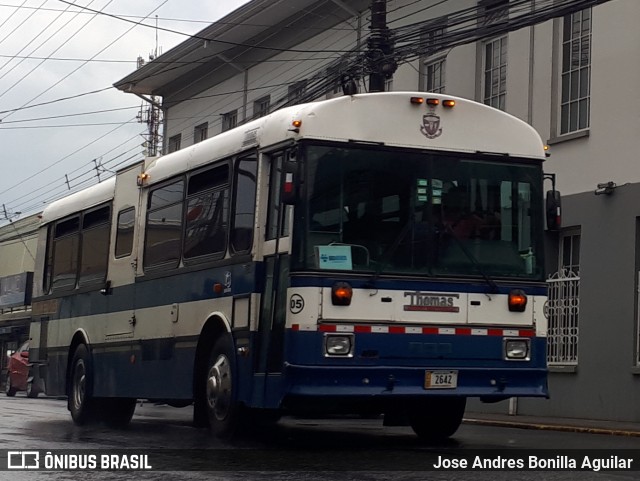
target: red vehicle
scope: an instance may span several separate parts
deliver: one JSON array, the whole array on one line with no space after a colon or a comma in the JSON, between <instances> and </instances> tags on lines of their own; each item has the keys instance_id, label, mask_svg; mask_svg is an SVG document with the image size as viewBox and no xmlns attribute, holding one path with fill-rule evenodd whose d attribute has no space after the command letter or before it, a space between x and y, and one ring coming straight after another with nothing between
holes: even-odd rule
<instances>
[{"instance_id":1,"label":"red vehicle","mask_svg":"<svg viewBox=\"0 0 640 481\"><path fill-rule=\"evenodd\" d=\"M6 396L15 396L16 392L21 391L26 391L28 397L37 397L38 393L29 378L29 342L27 341L14 353L9 357L8 364L8 370L5 388Z\"/></svg>"}]
</instances>

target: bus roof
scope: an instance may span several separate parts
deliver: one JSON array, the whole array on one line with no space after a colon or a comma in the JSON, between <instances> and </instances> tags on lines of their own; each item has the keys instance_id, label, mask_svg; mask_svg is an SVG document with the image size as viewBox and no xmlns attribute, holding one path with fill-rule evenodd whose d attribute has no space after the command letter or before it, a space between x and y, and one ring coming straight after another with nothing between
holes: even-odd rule
<instances>
[{"instance_id":1,"label":"bus roof","mask_svg":"<svg viewBox=\"0 0 640 481\"><path fill-rule=\"evenodd\" d=\"M264 148L290 140L315 139L342 142L357 141L409 148L471 153L486 153L513 157L545 160L544 146L540 135L527 123L507 113L477 102L448 95L419 92L389 92L347 96L288 107L176 152L158 158L147 170L150 185L175 175L256 146ZM455 106L447 108L443 104L444 100L455 100ZM440 105L427 105L427 99L437 99ZM298 130L292 123L295 119L303 122ZM412 103L411 98L422 98L423 104Z\"/></svg>"},{"instance_id":2,"label":"bus roof","mask_svg":"<svg viewBox=\"0 0 640 481\"><path fill-rule=\"evenodd\" d=\"M41 225L66 216L82 210L88 209L113 199L114 195L116 178L112 177L97 184L70 195L54 202L44 209L41 219Z\"/></svg>"},{"instance_id":3,"label":"bus roof","mask_svg":"<svg viewBox=\"0 0 640 481\"><path fill-rule=\"evenodd\" d=\"M471 153L484 153L512 157L545 160L544 146L539 134L527 123L507 113L473 101L448 95L419 92L388 92L346 96L284 108L236 128L173 153L162 156L150 162L147 170L149 186L178 174L256 147L266 148L288 141L311 139L345 142L355 141L426 150ZM113 198L116 178L112 178L53 203L43 211L42 222L46 223L107 201ZM454 107L444 107L444 100L455 101ZM294 120L302 122L298 129L291 124Z\"/></svg>"}]
</instances>

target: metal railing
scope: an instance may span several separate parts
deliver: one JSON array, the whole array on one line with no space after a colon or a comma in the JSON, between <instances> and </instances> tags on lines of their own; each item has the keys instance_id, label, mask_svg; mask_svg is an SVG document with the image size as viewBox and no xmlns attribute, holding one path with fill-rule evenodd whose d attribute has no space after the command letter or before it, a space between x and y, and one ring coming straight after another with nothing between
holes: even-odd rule
<instances>
[{"instance_id":1,"label":"metal railing","mask_svg":"<svg viewBox=\"0 0 640 481\"><path fill-rule=\"evenodd\" d=\"M571 270L564 268L548 278L548 299L545 309L548 320L547 345L547 359L549 365L577 365L578 361L579 326L579 298L580 276Z\"/></svg>"}]
</instances>

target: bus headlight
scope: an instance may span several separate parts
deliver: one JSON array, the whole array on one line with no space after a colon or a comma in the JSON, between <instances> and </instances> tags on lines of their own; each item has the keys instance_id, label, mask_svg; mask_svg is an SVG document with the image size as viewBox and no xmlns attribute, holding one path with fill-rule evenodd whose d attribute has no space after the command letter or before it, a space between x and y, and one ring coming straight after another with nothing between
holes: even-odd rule
<instances>
[{"instance_id":1,"label":"bus headlight","mask_svg":"<svg viewBox=\"0 0 640 481\"><path fill-rule=\"evenodd\" d=\"M504 352L506 360L530 360L530 339L504 339Z\"/></svg>"},{"instance_id":2,"label":"bus headlight","mask_svg":"<svg viewBox=\"0 0 640 481\"><path fill-rule=\"evenodd\" d=\"M353 334L326 334L324 341L324 355L327 357L332 356L349 357L353 357L354 342L354 338Z\"/></svg>"}]
</instances>

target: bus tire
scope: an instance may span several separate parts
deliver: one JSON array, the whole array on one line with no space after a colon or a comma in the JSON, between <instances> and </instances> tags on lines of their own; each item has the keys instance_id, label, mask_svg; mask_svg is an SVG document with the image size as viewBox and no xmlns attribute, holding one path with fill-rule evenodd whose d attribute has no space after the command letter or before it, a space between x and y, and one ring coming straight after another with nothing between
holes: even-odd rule
<instances>
[{"instance_id":1,"label":"bus tire","mask_svg":"<svg viewBox=\"0 0 640 481\"><path fill-rule=\"evenodd\" d=\"M73 420L76 425L84 425L95 420L96 416L96 402L93 396L93 377L91 357L85 344L79 344L76 349L73 356L70 372L70 377L68 399L68 406Z\"/></svg>"},{"instance_id":2,"label":"bus tire","mask_svg":"<svg viewBox=\"0 0 640 481\"><path fill-rule=\"evenodd\" d=\"M466 405L466 398L462 397L441 397L430 399L426 402L421 402L413 404L409 411L409 422L412 428L419 438L429 441L440 441L450 437L456 432L462 421Z\"/></svg>"},{"instance_id":3,"label":"bus tire","mask_svg":"<svg viewBox=\"0 0 640 481\"><path fill-rule=\"evenodd\" d=\"M219 338L212 347L207 366L205 384L205 390L206 410L210 429L213 435L221 439L231 439L238 431L242 417L241 406L237 399L237 388L235 362L235 358L231 339L227 334Z\"/></svg>"},{"instance_id":4,"label":"bus tire","mask_svg":"<svg viewBox=\"0 0 640 481\"><path fill-rule=\"evenodd\" d=\"M101 418L107 426L114 428L125 428L130 422L134 413L136 405L136 398L102 398L99 403L100 407Z\"/></svg>"},{"instance_id":5,"label":"bus tire","mask_svg":"<svg viewBox=\"0 0 640 481\"><path fill-rule=\"evenodd\" d=\"M27 383L26 389L26 393L28 398L37 398L39 393L39 392L34 386L32 381L31 381Z\"/></svg>"},{"instance_id":6,"label":"bus tire","mask_svg":"<svg viewBox=\"0 0 640 481\"><path fill-rule=\"evenodd\" d=\"M11 378L9 372L7 375L5 386L5 392L7 396L11 397L15 396L15 395L17 391L13 386L11 382Z\"/></svg>"}]
</instances>

